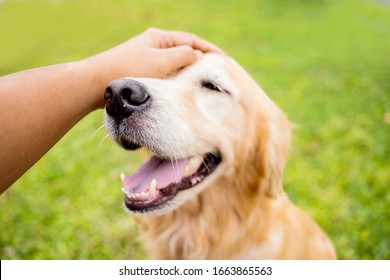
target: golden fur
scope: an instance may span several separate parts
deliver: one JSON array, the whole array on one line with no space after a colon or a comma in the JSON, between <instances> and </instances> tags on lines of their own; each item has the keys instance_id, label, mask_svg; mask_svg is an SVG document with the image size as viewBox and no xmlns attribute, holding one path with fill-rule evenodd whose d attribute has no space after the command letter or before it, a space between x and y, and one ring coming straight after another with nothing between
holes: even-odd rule
<instances>
[{"instance_id":1,"label":"golden fur","mask_svg":"<svg viewBox=\"0 0 390 280\"><path fill-rule=\"evenodd\" d=\"M291 127L286 117L241 67L232 59L214 55L206 55L203 60L211 62L200 62L188 68L208 67L221 72L233 87L232 91L236 94L234 101L243 113L237 115L238 126L228 128L237 132L224 134L225 127L213 127L221 136L220 140L227 142L221 149L223 155L227 151L222 163L213 174L202 183L207 185L204 189L175 209L157 216L134 216L142 229L142 239L151 259L336 259L336 253L329 239L315 222L289 201L282 188L282 178L290 141ZM179 101L183 110L196 110L192 94ZM200 136L206 134L208 123L190 123ZM185 78L203 71L186 70ZM186 92L194 90L187 87ZM229 121L220 123L229 125ZM145 81L147 87L149 82Z\"/></svg>"}]
</instances>

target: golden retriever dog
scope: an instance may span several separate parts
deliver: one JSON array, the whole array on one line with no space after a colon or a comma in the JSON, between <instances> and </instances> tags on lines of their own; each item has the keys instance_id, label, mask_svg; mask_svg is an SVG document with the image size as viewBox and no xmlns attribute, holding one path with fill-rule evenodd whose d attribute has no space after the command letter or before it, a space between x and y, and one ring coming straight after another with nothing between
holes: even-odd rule
<instances>
[{"instance_id":1,"label":"golden retriever dog","mask_svg":"<svg viewBox=\"0 0 390 280\"><path fill-rule=\"evenodd\" d=\"M106 106L105 123L109 133L123 149L131 150L145 146L153 155L130 176L121 175L126 207L134 213L141 228L145 248L152 259L336 259L336 253L329 239L312 219L289 201L282 188L282 178L289 146L291 129L288 119L239 64L229 57L215 54L207 54L196 63L165 79L137 78L123 78L112 81L105 91Z\"/></svg>"}]
</instances>

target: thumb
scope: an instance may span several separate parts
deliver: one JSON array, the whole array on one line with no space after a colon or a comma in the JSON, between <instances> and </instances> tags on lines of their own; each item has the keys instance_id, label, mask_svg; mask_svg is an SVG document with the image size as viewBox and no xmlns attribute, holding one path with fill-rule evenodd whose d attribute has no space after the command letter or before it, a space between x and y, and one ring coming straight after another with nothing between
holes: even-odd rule
<instances>
[{"instance_id":1,"label":"thumb","mask_svg":"<svg viewBox=\"0 0 390 280\"><path fill-rule=\"evenodd\" d=\"M178 46L170 48L164 49L163 48L164 54L161 56L164 57L164 63L163 63L166 67L165 71L167 75L182 68L190 65L194 63L204 55L200 50L195 50L189 46Z\"/></svg>"}]
</instances>

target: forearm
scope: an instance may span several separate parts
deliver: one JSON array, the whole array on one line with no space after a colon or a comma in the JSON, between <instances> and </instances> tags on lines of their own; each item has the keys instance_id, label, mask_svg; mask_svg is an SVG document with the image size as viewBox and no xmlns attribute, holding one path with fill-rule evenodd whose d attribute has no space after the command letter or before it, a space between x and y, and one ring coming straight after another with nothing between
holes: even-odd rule
<instances>
[{"instance_id":1,"label":"forearm","mask_svg":"<svg viewBox=\"0 0 390 280\"><path fill-rule=\"evenodd\" d=\"M109 81L99 81L93 71L84 62L76 62L38 68L0 77L0 190L0 194L23 174L37 161L73 126L86 115L104 104L103 95L105 85Z\"/></svg>"},{"instance_id":2,"label":"forearm","mask_svg":"<svg viewBox=\"0 0 390 280\"><path fill-rule=\"evenodd\" d=\"M23 174L57 142L63 135L88 113L104 105L103 95L105 87L112 80L124 76L165 77L174 71L193 63L200 57L202 52L222 52L219 48L189 33L149 29L143 33L107 51L77 62L38 68L0 77L0 194Z\"/></svg>"}]
</instances>

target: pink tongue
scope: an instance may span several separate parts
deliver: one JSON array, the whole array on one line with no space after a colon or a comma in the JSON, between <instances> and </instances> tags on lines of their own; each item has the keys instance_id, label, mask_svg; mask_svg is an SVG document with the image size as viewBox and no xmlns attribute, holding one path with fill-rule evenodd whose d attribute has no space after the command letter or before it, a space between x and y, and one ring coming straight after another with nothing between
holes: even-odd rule
<instances>
[{"instance_id":1,"label":"pink tongue","mask_svg":"<svg viewBox=\"0 0 390 280\"><path fill-rule=\"evenodd\" d=\"M149 186L153 179L156 179L157 184L156 187L158 189L162 189L166 187L170 184L179 182L182 178L189 175L184 175L184 170L188 162L188 159L169 160L161 159L154 156L144 163L130 176L125 176L123 181L124 187L127 191L134 193L147 192L149 188Z\"/></svg>"}]
</instances>

